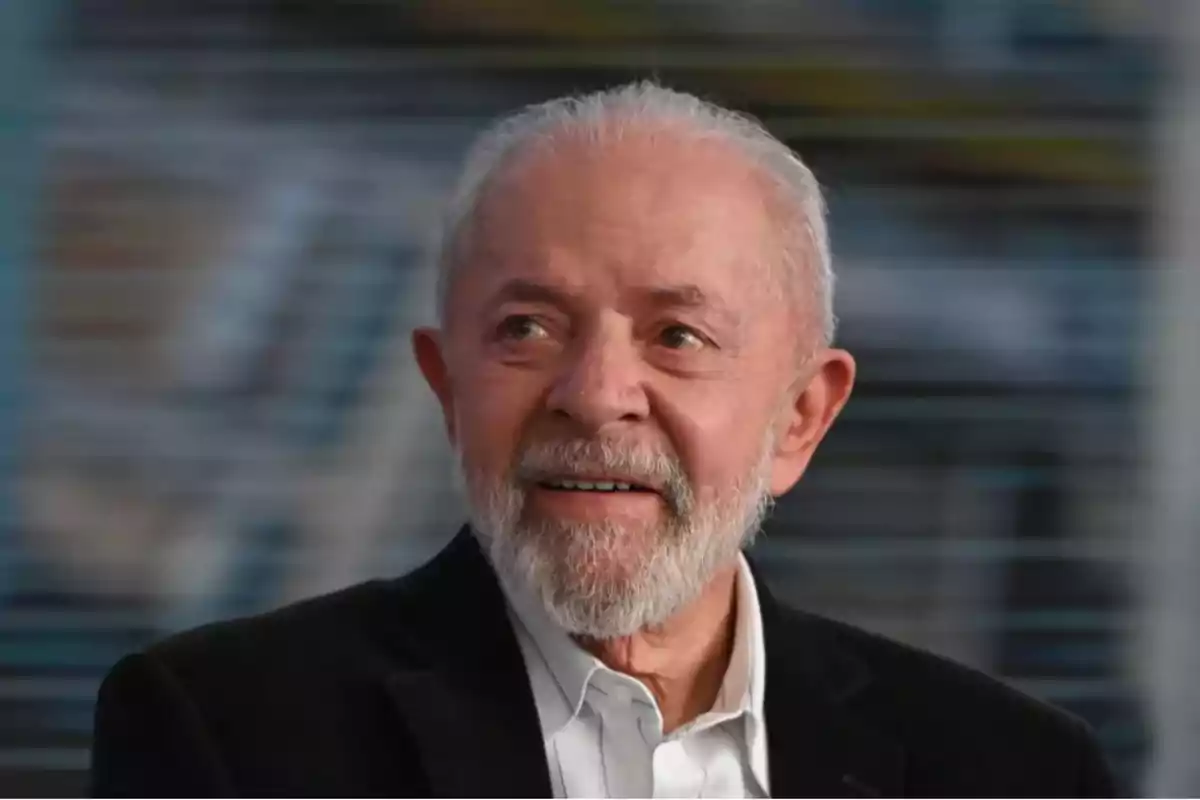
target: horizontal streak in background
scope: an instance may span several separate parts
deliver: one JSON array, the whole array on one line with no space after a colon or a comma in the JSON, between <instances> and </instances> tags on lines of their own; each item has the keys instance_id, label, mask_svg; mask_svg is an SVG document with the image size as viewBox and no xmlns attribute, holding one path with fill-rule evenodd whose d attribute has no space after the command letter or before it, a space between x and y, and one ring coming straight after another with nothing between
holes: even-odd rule
<instances>
[{"instance_id":1,"label":"horizontal streak in background","mask_svg":"<svg viewBox=\"0 0 1200 800\"><path fill-rule=\"evenodd\" d=\"M774 47L757 37L751 45L718 46L673 44L665 49L661 43L646 45L592 45L549 46L532 43L511 46L482 44L423 47L367 51L294 48L265 52L229 47L221 49L221 59L206 60L194 65L198 75L289 74L372 78L382 74L424 72L444 73L521 69L614 67L624 69L646 65L707 71L780 70L799 74L845 68L894 73L929 69L927 56L890 54L870 46L847 50L835 45L822 53L820 47L803 49L786 42ZM87 51L80 57L92 66L126 75L155 72L165 63L177 63L182 51L177 48L142 47L110 53ZM1098 58L1086 56L1066 57L1030 59L1005 65L1007 75L1039 75L1061 79L1065 73L1094 71ZM995 102L990 98L980 98L980 103Z\"/></svg>"},{"instance_id":2,"label":"horizontal streak in background","mask_svg":"<svg viewBox=\"0 0 1200 800\"><path fill-rule=\"evenodd\" d=\"M808 564L837 562L882 561L935 558L952 562L963 561L1028 560L1037 561L1067 560L1126 562L1132 557L1128 548L1115 545L1073 542L992 540L925 540L909 538L899 541L882 538L865 538L856 536L852 541L823 542L771 540L762 544L766 555L774 562L796 561Z\"/></svg>"},{"instance_id":3,"label":"horizontal streak in background","mask_svg":"<svg viewBox=\"0 0 1200 800\"><path fill-rule=\"evenodd\" d=\"M53 678L0 678L0 701L11 700L48 699L93 699L99 685L98 681L89 679Z\"/></svg>"},{"instance_id":4,"label":"horizontal streak in background","mask_svg":"<svg viewBox=\"0 0 1200 800\"><path fill-rule=\"evenodd\" d=\"M0 770L36 770L80 772L86 769L89 763L90 752L88 748L78 747L76 748L0 748Z\"/></svg>"}]
</instances>

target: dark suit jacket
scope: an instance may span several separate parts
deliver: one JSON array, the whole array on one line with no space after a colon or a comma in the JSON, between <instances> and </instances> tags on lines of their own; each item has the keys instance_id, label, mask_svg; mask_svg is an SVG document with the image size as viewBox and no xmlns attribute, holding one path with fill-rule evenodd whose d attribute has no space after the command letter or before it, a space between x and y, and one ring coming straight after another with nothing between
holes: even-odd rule
<instances>
[{"instance_id":1,"label":"dark suit jacket","mask_svg":"<svg viewBox=\"0 0 1200 800\"><path fill-rule=\"evenodd\" d=\"M494 574L468 531L463 532L431 563L400 580L374 581L250 619L221 623L188 632L121 661L102 684L96 712L91 791L99 795L549 796L551 789L537 713L521 654ZM1076 719L963 667L839 623L794 611L778 604L760 584L767 659L766 711L772 796L1109 796L1113 791L1103 759L1086 727Z\"/></svg>"}]
</instances>

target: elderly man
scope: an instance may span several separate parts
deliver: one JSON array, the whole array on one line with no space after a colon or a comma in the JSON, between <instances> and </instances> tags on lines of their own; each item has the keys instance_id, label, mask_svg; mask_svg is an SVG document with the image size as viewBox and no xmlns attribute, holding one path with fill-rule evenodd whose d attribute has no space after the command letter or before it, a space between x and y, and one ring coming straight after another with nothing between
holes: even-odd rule
<instances>
[{"instance_id":1,"label":"elderly man","mask_svg":"<svg viewBox=\"0 0 1200 800\"><path fill-rule=\"evenodd\" d=\"M773 501L796 483L851 391L856 367L848 352L832 348L832 278L822 199L809 169L753 121L690 96L643 83L528 108L487 132L472 152L451 206L440 253L440 328L415 331L414 354L438 401L458 460L470 523L439 557L406 578L362 585L268 614L190 632L121 661L105 682L98 701L92 789L107 794L638 796L1087 796L1111 793L1107 770L1083 724L966 668L776 603L742 555Z\"/></svg>"}]
</instances>

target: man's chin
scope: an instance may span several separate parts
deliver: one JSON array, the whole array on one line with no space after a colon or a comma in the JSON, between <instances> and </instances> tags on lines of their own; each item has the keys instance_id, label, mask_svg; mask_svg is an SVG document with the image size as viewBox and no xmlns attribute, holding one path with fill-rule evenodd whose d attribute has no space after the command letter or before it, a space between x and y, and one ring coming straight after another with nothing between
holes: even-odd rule
<instances>
[{"instance_id":1,"label":"man's chin","mask_svg":"<svg viewBox=\"0 0 1200 800\"><path fill-rule=\"evenodd\" d=\"M644 591L651 554L641 548L632 547L627 548L607 548L596 550L573 548L568 552L556 552L549 560L553 565L554 582L562 589L578 596L610 598L623 597Z\"/></svg>"},{"instance_id":2,"label":"man's chin","mask_svg":"<svg viewBox=\"0 0 1200 800\"><path fill-rule=\"evenodd\" d=\"M558 594L555 602L548 603L547 610L556 624L569 635L600 641L609 640L631 635L656 620L646 619L644 605L622 595Z\"/></svg>"},{"instance_id":3,"label":"man's chin","mask_svg":"<svg viewBox=\"0 0 1200 800\"><path fill-rule=\"evenodd\" d=\"M577 553L574 558L562 553L549 554L544 552L537 558L542 568L526 572L518 578L536 585L526 587L543 598L558 623L570 633L587 635L596 638L613 638L629 634L642 626L642 620L634 610L643 608L648 588L645 584L642 556L630 558L618 553L588 554L582 557Z\"/></svg>"}]
</instances>

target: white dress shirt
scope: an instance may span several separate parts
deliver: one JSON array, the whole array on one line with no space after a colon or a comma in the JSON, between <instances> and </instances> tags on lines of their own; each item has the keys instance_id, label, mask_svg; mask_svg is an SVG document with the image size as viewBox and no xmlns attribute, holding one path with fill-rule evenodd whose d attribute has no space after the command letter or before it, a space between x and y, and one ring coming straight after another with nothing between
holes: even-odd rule
<instances>
[{"instance_id":1,"label":"white dress shirt","mask_svg":"<svg viewBox=\"0 0 1200 800\"><path fill-rule=\"evenodd\" d=\"M556 797L769 797L764 709L765 663L762 623L755 583L744 558L739 557L735 633L730 662L713 709L664 737L663 720L655 698L640 681L609 668L579 646L551 622L539 603L526 593L506 588L510 610L530 678L540 720L553 791Z\"/></svg>"}]
</instances>

